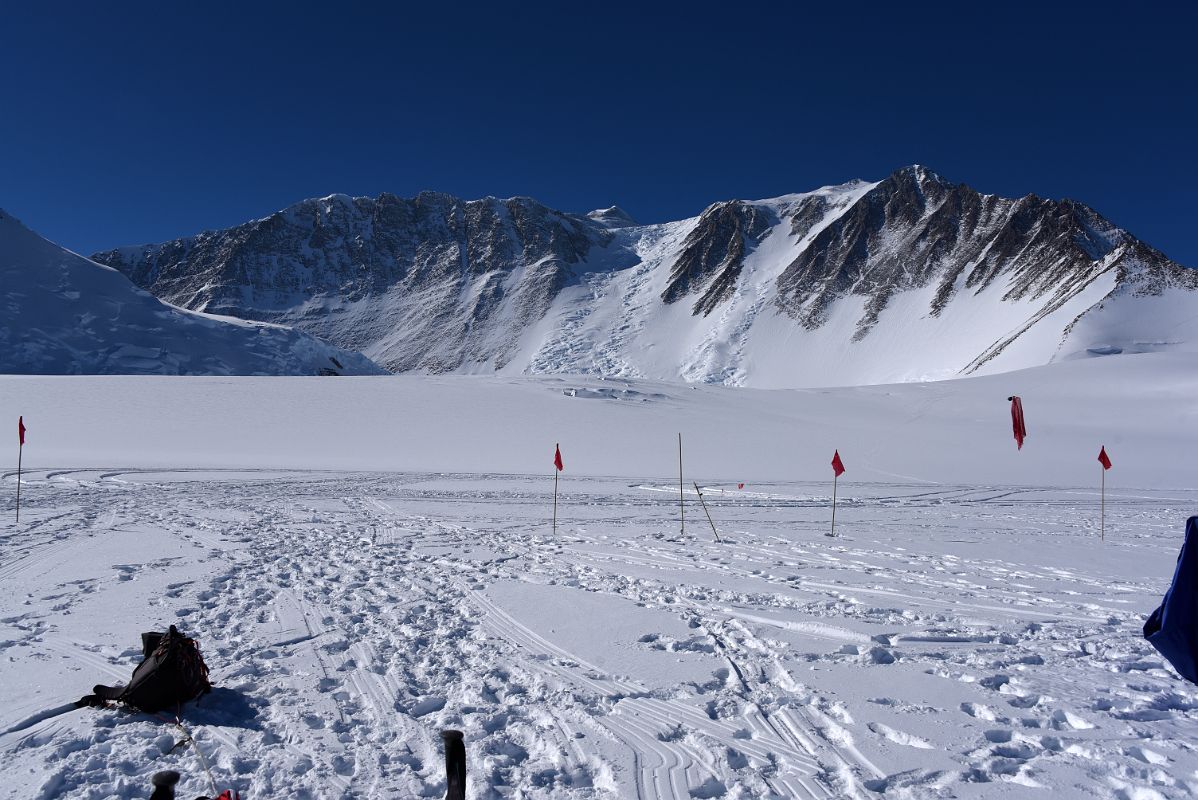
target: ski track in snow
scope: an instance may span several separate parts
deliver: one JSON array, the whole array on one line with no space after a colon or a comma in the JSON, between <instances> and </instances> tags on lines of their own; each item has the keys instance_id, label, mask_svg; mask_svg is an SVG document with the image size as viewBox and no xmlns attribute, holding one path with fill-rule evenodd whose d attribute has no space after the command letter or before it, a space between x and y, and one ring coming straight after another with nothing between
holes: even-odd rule
<instances>
[{"instance_id":1,"label":"ski track in snow","mask_svg":"<svg viewBox=\"0 0 1198 800\"><path fill-rule=\"evenodd\" d=\"M837 538L827 537L827 487L783 483L741 492L706 486L705 495L725 543L717 544L690 491L686 533L677 531L677 489L650 480L578 479L564 481L557 536L548 529L548 481L522 476L187 470L58 470L26 474L21 525L0 523L0 683L23 688L0 713L0 781L21 797L145 797L150 773L169 767L184 771L183 797L208 791L190 749L172 750L178 731L156 716L90 709L47 715L97 684L125 681L139 657L138 632L173 623L199 638L217 689L182 713L220 782L256 797L441 797L445 790L439 730L458 727L466 733L471 797L982 797L992 788L1048 787L1053 797L1185 797L1198 792L1198 689L1179 680L1140 635L1139 627L1168 583L1184 517L1198 493L1126 491L1107 496L1107 542L1098 542L1089 497L1064 488L858 484L841 500Z\"/></svg>"}]
</instances>

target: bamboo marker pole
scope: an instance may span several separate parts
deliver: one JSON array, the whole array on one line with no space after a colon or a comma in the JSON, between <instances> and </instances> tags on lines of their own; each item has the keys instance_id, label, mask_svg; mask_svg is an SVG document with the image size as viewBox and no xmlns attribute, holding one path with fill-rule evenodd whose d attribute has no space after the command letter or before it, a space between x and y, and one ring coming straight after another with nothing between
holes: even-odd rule
<instances>
[{"instance_id":1,"label":"bamboo marker pole","mask_svg":"<svg viewBox=\"0 0 1198 800\"><path fill-rule=\"evenodd\" d=\"M680 501L680 513L681 533L685 535L685 517L683 493L683 464L682 441L681 432L678 433L679 455L679 473L680 489L679 493Z\"/></svg>"},{"instance_id":2,"label":"bamboo marker pole","mask_svg":"<svg viewBox=\"0 0 1198 800\"><path fill-rule=\"evenodd\" d=\"M722 543L715 525L705 504L704 497L696 482L694 482L694 486L703 509L710 523L717 542Z\"/></svg>"},{"instance_id":3,"label":"bamboo marker pole","mask_svg":"<svg viewBox=\"0 0 1198 800\"><path fill-rule=\"evenodd\" d=\"M1104 541L1105 537L1105 476L1106 468L1100 465L1102 475L1101 486L1100 517L1100 541Z\"/></svg>"},{"instance_id":4,"label":"bamboo marker pole","mask_svg":"<svg viewBox=\"0 0 1198 800\"><path fill-rule=\"evenodd\" d=\"M831 530L828 536L835 537L835 524L837 496L837 489L838 475L834 475L833 505L832 509Z\"/></svg>"},{"instance_id":5,"label":"bamboo marker pole","mask_svg":"<svg viewBox=\"0 0 1198 800\"><path fill-rule=\"evenodd\" d=\"M24 436L25 430L23 423L23 417L21 417L18 424L19 432L19 446L17 480L16 509L16 522L19 523L21 484L22 463Z\"/></svg>"},{"instance_id":6,"label":"bamboo marker pole","mask_svg":"<svg viewBox=\"0 0 1198 800\"><path fill-rule=\"evenodd\" d=\"M24 443L17 447L17 522L20 522L20 456L24 455L25 451Z\"/></svg>"},{"instance_id":7,"label":"bamboo marker pole","mask_svg":"<svg viewBox=\"0 0 1198 800\"><path fill-rule=\"evenodd\" d=\"M553 512L553 518L552 529L554 536L556 533L556 517L558 494L558 485L560 469L558 469L555 462L554 473L554 489ZM555 443L555 453L560 452L560 443Z\"/></svg>"},{"instance_id":8,"label":"bamboo marker pole","mask_svg":"<svg viewBox=\"0 0 1198 800\"><path fill-rule=\"evenodd\" d=\"M1101 476L1100 505L1100 540L1105 540L1105 474L1107 470L1111 468L1112 464L1103 444L1100 448L1098 459L1102 472Z\"/></svg>"}]
</instances>

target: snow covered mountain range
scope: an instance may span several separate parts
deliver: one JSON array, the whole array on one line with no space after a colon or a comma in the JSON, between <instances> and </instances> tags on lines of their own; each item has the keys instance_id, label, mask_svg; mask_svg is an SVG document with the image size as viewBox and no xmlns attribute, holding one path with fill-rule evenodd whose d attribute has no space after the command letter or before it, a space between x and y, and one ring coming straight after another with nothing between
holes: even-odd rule
<instances>
[{"instance_id":1,"label":"snow covered mountain range","mask_svg":"<svg viewBox=\"0 0 1198 800\"><path fill-rule=\"evenodd\" d=\"M826 386L934 379L1009 370L1092 355L1194 349L1186 331L1198 311L1198 272L1182 267L1078 202L985 195L914 165L872 184L860 181L767 200L718 202L693 219L641 226L616 207L581 216L555 211L527 198L464 200L429 192L413 197L352 198L342 195L304 201L261 220L162 244L122 248L94 255L155 295L184 308L297 327L398 371L486 373L580 373L772 387Z\"/></svg>"},{"instance_id":2,"label":"snow covered mountain range","mask_svg":"<svg viewBox=\"0 0 1198 800\"><path fill-rule=\"evenodd\" d=\"M63 249L32 232L5 211L0 215L0 373L24 374L303 375L378 374L384 371L360 354L327 345L304 333L275 325L212 316L171 306L136 287L121 273Z\"/></svg>"}]
</instances>

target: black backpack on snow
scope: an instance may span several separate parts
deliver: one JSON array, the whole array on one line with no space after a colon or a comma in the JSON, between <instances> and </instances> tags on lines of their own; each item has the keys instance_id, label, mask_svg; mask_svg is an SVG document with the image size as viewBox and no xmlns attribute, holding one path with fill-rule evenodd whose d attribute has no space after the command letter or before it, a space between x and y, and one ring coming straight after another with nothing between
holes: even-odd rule
<instances>
[{"instance_id":1,"label":"black backpack on snow","mask_svg":"<svg viewBox=\"0 0 1198 800\"><path fill-rule=\"evenodd\" d=\"M164 709L173 709L211 689L207 669L195 640L182 635L173 624L166 633L142 633L143 660L135 669L128 685L112 687L96 684L93 693L75 703L80 707L85 705L102 706L109 702L118 702L151 713Z\"/></svg>"}]
</instances>

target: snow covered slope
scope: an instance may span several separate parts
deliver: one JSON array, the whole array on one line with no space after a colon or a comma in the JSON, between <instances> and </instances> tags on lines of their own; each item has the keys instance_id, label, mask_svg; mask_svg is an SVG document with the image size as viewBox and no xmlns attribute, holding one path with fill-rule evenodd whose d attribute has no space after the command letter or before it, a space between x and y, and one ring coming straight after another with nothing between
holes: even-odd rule
<instances>
[{"instance_id":1,"label":"snow covered slope","mask_svg":"<svg viewBox=\"0 0 1198 800\"><path fill-rule=\"evenodd\" d=\"M166 304L134 286L121 273L70 252L33 233L4 211L0 215L0 373L38 374L304 375L333 374L360 375L379 374L384 371L364 357L326 344L305 333L278 326L192 312Z\"/></svg>"},{"instance_id":2,"label":"snow covered slope","mask_svg":"<svg viewBox=\"0 0 1198 800\"><path fill-rule=\"evenodd\" d=\"M769 200L717 202L692 220L640 226L617 206L583 216L556 212L528 199L464 201L429 192L407 200L384 194L376 199L339 196L305 201L262 220L165 244L125 248L94 255L158 296L188 308L298 326L400 371L526 374L577 373L765 387L852 385L924 380L1007 371L1063 360L1115 354L1197 349L1185 324L1198 313L1198 272L1181 267L1078 202L987 196L914 165L873 184L859 181Z\"/></svg>"}]
</instances>

